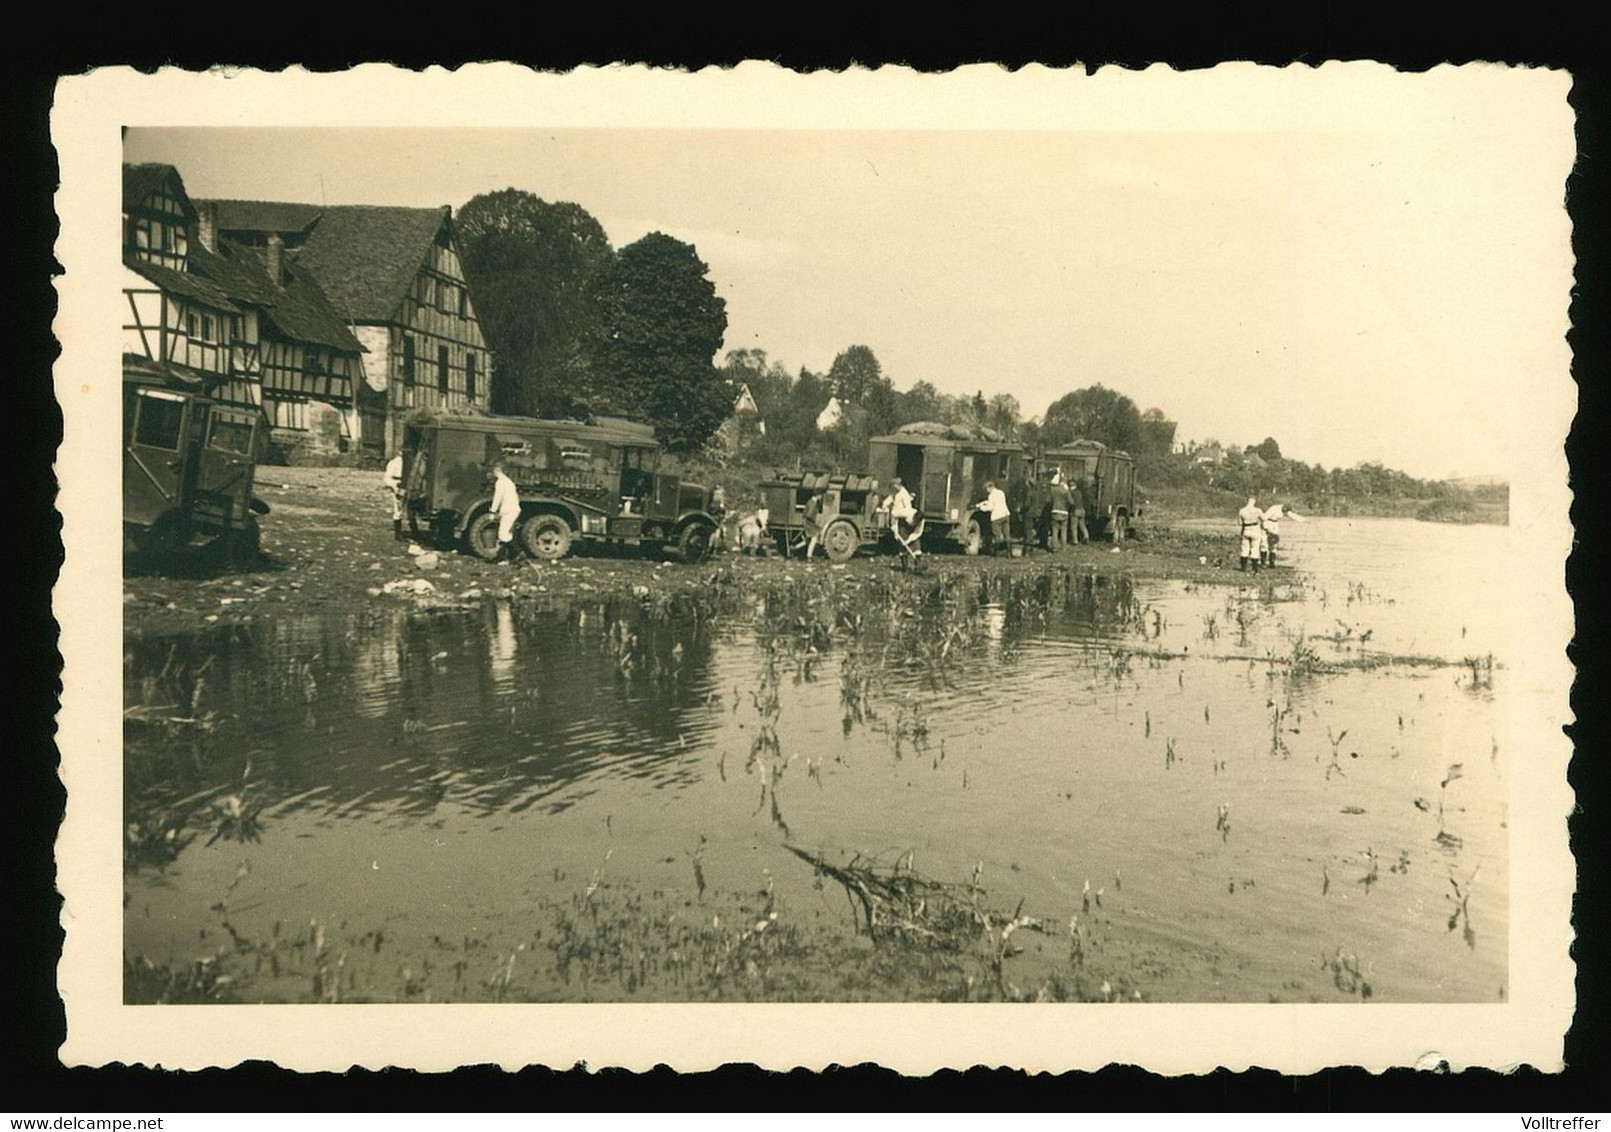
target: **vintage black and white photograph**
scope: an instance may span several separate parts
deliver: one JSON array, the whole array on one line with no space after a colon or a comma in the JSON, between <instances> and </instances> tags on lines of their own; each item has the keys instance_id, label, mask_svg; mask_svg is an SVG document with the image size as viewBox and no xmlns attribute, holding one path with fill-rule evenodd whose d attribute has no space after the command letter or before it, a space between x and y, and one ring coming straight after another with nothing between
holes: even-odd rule
<instances>
[{"instance_id":1,"label":"vintage black and white photograph","mask_svg":"<svg viewBox=\"0 0 1611 1132\"><path fill-rule=\"evenodd\" d=\"M92 299L65 306L58 388L103 497L89 535L64 490L65 539L93 538L85 638L120 659L68 667L100 704L93 756L63 729L70 832L101 872L96 922L94 993L157 1032L191 1005L248 1049L264 1005L304 1007L297 1028L373 1027L364 1008L406 1006L420 1038L462 1006L926 1004L918 1030L1018 1027L968 1005L1021 1004L1027 1042L1060 1033L1096 1065L1161 1026L1211 1041L1223 1005L1252 1037L1208 1063L1236 1065L1325 1007L1335 1042L1386 1040L1354 1064L1450 1048L1502 1059L1509 1031L1561 1035L1570 1012L1566 761L1565 435L1575 403L1569 373L1571 117L1560 72L1450 67L1419 75L1361 66L1079 75L940 75L638 74L615 117L588 99L625 75L510 77L477 94L474 75L326 76L120 76L137 95L120 110L90 75L58 113L94 118L95 222L63 238L100 270ZM1429 1016L1448 1044L1399 1049ZM472 1015L488 1031L555 1014ZM665 1032L660 1061L706 1037ZM681 122L664 105L692 91L695 110Z\"/></svg>"}]
</instances>

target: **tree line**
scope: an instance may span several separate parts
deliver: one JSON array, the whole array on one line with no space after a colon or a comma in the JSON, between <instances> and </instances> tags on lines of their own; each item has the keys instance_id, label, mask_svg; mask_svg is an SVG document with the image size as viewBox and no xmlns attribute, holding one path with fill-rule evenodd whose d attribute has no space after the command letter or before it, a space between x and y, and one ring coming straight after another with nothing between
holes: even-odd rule
<instances>
[{"instance_id":1,"label":"tree line","mask_svg":"<svg viewBox=\"0 0 1611 1132\"><path fill-rule=\"evenodd\" d=\"M616 250L595 218L578 204L548 201L512 188L476 196L459 210L456 223L463 264L481 323L497 359L491 395L494 412L541 416L625 415L648 421L669 449L769 466L864 470L868 438L920 421L986 429L1035 451L1082 437L1132 453L1141 482L1151 488L1180 488L1221 494L1279 494L1321 511L1338 498L1364 502L1441 498L1459 490L1438 481L1421 481L1377 463L1329 469L1286 458L1272 437L1256 445L1175 444L1175 426L1159 408L1142 412L1128 396L1096 383L1053 400L1041 416L1028 416L1010 393L947 395L923 379L900 391L869 345L852 344L838 353L826 373L790 372L759 348L733 349L717 364L727 328L725 305L695 247L658 231ZM733 411L746 388L756 411ZM823 417L832 400L838 418Z\"/></svg>"}]
</instances>

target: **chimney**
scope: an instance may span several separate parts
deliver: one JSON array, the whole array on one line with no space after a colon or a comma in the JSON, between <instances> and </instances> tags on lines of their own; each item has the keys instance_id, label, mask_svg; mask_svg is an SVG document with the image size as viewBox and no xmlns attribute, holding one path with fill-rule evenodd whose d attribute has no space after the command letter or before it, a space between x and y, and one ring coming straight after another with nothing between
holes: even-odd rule
<instances>
[{"instance_id":1,"label":"chimney","mask_svg":"<svg viewBox=\"0 0 1611 1132\"><path fill-rule=\"evenodd\" d=\"M197 241L209 252L217 254L218 250L218 207L216 201L202 201L197 204Z\"/></svg>"},{"instance_id":2,"label":"chimney","mask_svg":"<svg viewBox=\"0 0 1611 1132\"><path fill-rule=\"evenodd\" d=\"M266 261L268 275L276 286L282 286L284 282L284 242L278 234L270 234L267 241L267 254Z\"/></svg>"}]
</instances>

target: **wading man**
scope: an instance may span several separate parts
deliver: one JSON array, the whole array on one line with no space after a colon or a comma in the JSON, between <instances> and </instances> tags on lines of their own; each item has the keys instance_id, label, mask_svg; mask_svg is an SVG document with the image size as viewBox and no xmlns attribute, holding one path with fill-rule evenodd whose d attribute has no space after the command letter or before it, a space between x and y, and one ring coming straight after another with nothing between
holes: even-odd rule
<instances>
[{"instance_id":1,"label":"wading man","mask_svg":"<svg viewBox=\"0 0 1611 1132\"><path fill-rule=\"evenodd\" d=\"M1280 542L1280 523L1283 517L1301 522L1306 521L1302 516L1293 511L1284 503L1277 503L1263 513L1264 561L1266 565L1275 566L1277 544Z\"/></svg>"},{"instance_id":2,"label":"wading man","mask_svg":"<svg viewBox=\"0 0 1611 1132\"><path fill-rule=\"evenodd\" d=\"M1255 572L1259 569L1263 552L1263 533L1264 513L1258 506L1255 497L1250 496L1246 504L1238 513L1240 524L1240 568L1244 573L1248 570L1250 561Z\"/></svg>"}]
</instances>

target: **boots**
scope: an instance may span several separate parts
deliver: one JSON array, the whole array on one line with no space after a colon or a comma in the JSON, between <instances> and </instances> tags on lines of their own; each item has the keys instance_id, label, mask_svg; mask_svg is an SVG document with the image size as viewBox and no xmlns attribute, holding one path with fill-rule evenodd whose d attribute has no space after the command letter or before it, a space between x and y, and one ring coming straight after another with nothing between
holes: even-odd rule
<instances>
[{"instance_id":1,"label":"boots","mask_svg":"<svg viewBox=\"0 0 1611 1132\"><path fill-rule=\"evenodd\" d=\"M393 519L394 541L402 542L407 540L403 532L401 519Z\"/></svg>"},{"instance_id":2,"label":"boots","mask_svg":"<svg viewBox=\"0 0 1611 1132\"><path fill-rule=\"evenodd\" d=\"M1248 557L1244 555L1239 558L1239 566L1240 572L1246 573L1249 567L1248 565L1249 561Z\"/></svg>"}]
</instances>

